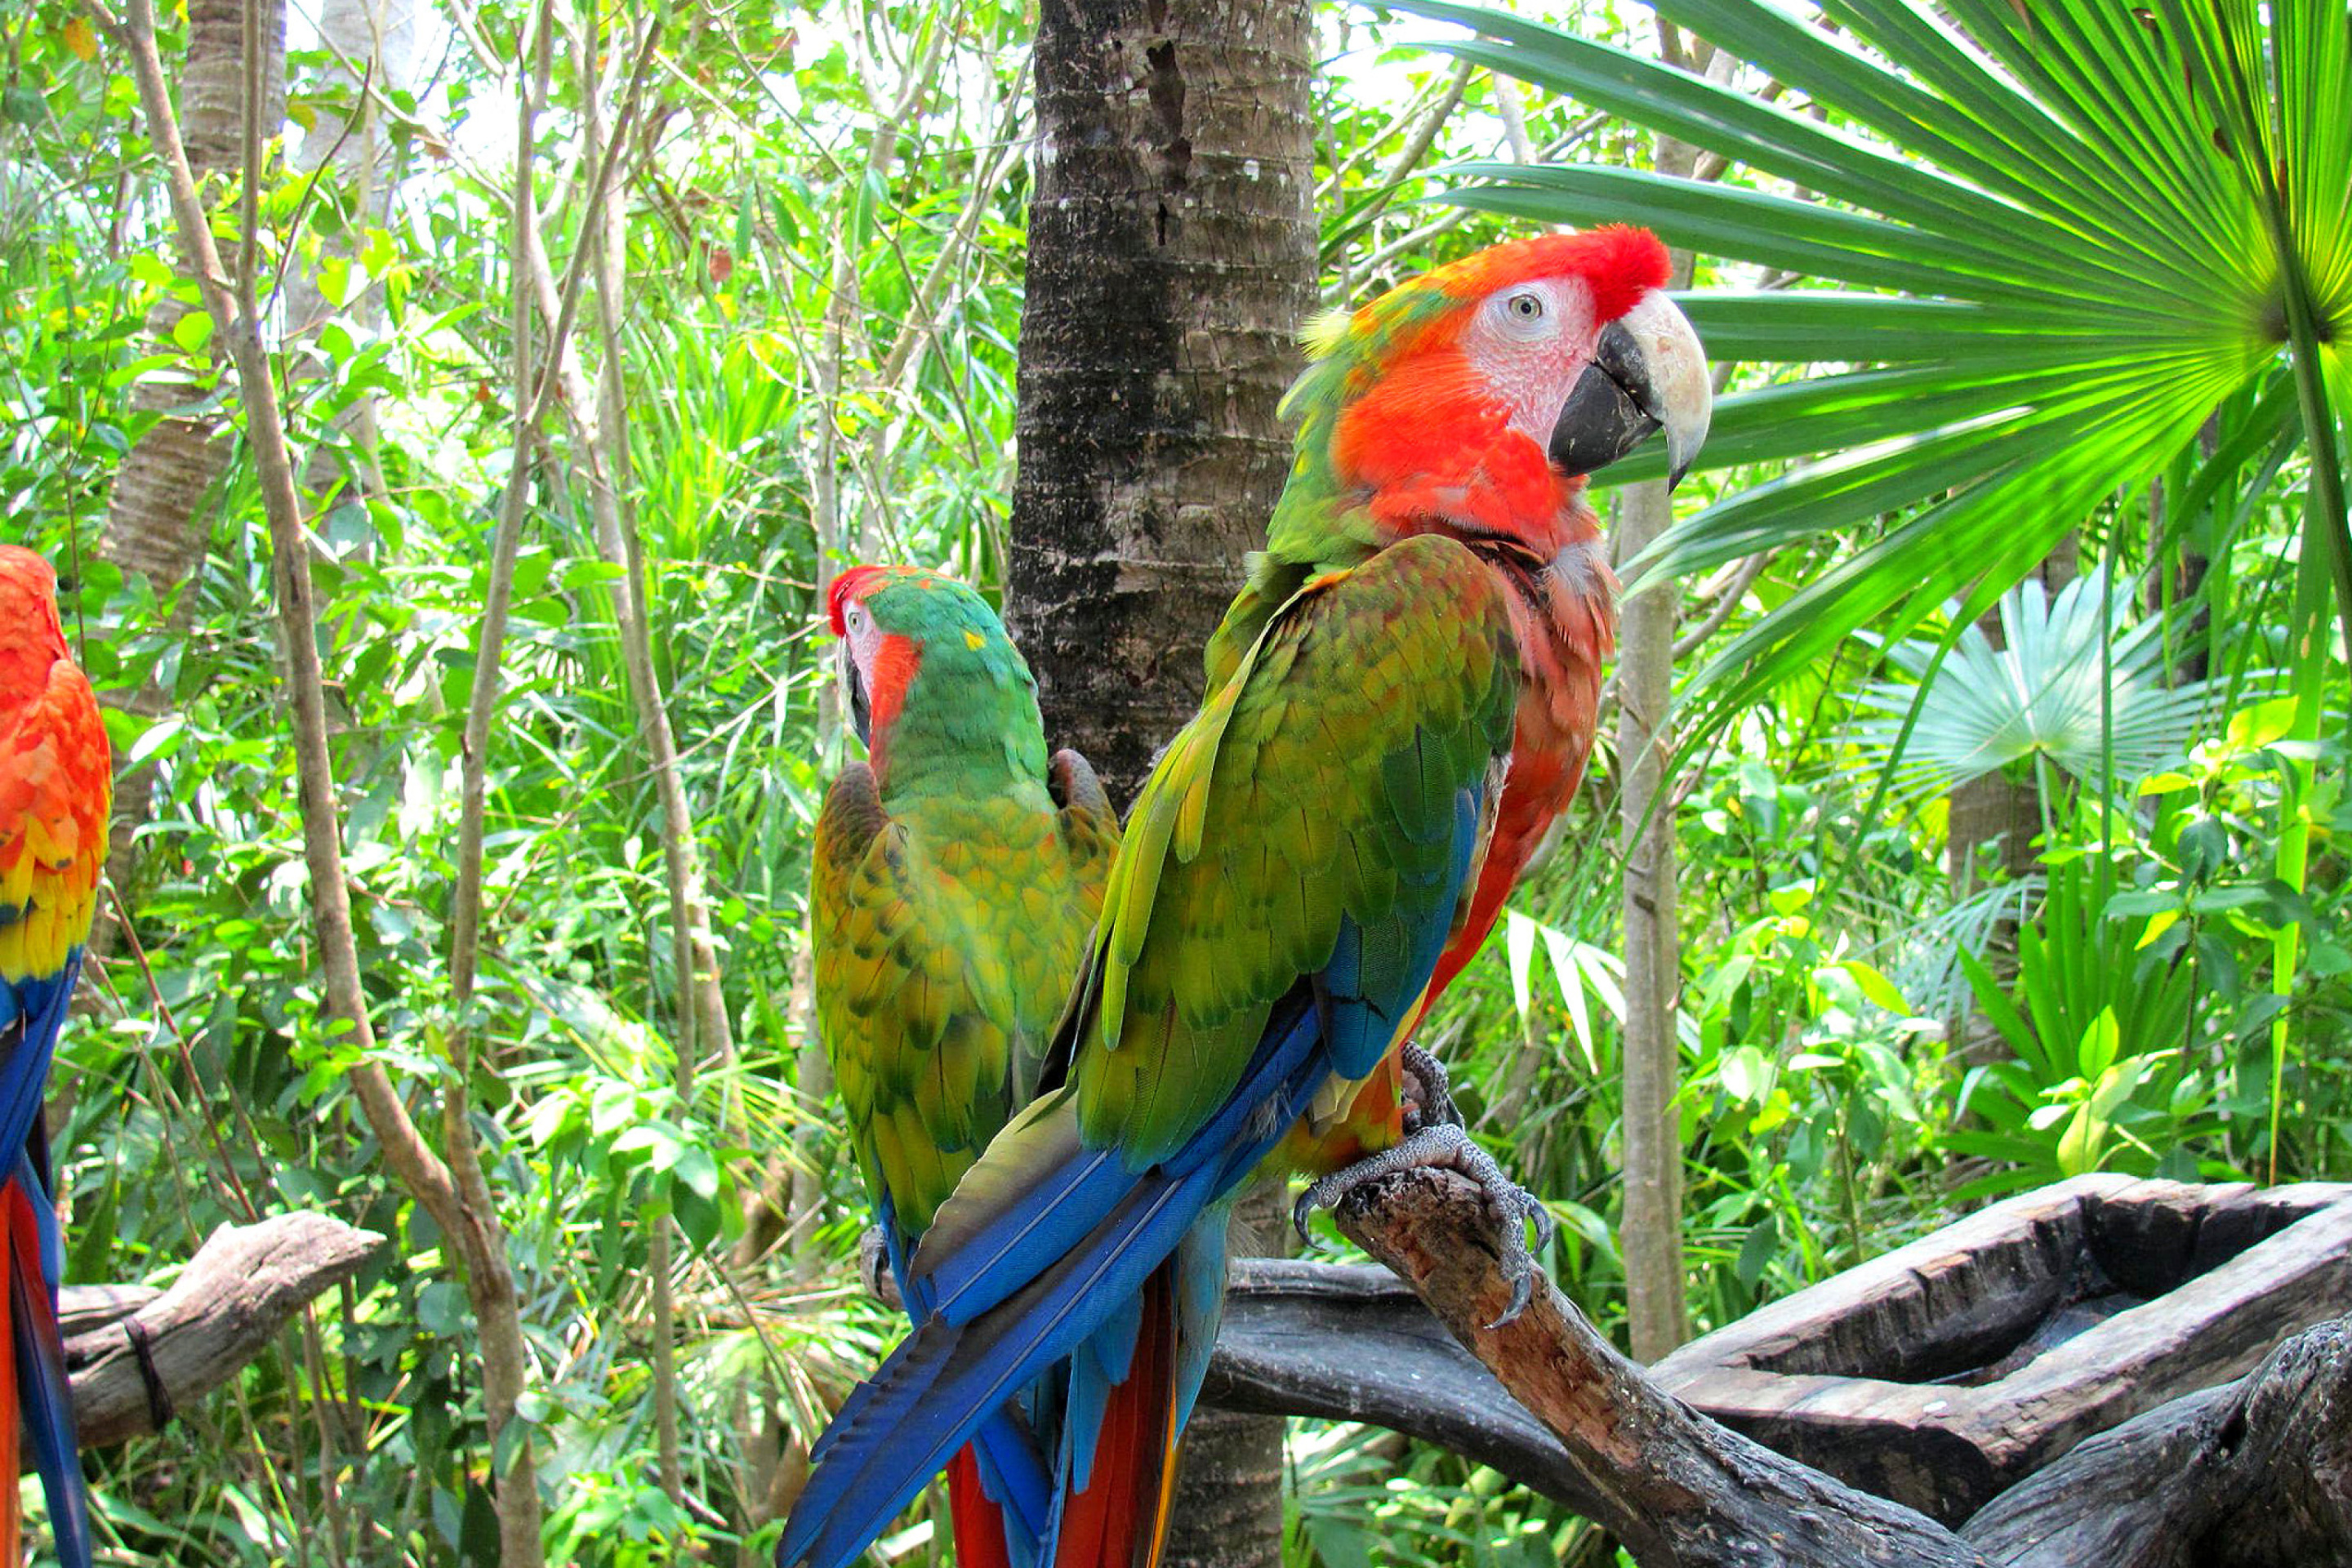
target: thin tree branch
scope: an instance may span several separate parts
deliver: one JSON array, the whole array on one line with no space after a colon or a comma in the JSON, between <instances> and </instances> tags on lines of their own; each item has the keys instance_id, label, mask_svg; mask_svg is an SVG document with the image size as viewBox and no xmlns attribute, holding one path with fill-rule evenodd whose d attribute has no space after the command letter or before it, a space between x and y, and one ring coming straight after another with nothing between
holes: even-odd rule
<instances>
[{"instance_id":1,"label":"thin tree branch","mask_svg":"<svg viewBox=\"0 0 2352 1568\"><path fill-rule=\"evenodd\" d=\"M1696 652L1727 622L1777 552L1768 550L1752 555L1741 564L1734 577L1715 596L1707 613L1698 623L1676 637L1672 647L1672 659L1678 663Z\"/></svg>"},{"instance_id":2,"label":"thin tree branch","mask_svg":"<svg viewBox=\"0 0 2352 1568\"><path fill-rule=\"evenodd\" d=\"M343 1034L356 1059L348 1070L352 1090L394 1173L450 1240L479 1320L486 1395L493 1439L502 1424L499 1393L507 1391L503 1415L510 1415L524 1357L500 1226L480 1188L478 1165L467 1183L427 1145L381 1065L358 966L316 636L316 608L299 492L274 382L262 343L251 270L231 289L182 143L156 40L152 0L131 0L121 26L98 5L91 11L130 57L152 141L163 164L178 237L235 365L271 542L271 570L295 731L299 813L330 1020ZM526 1463L521 1485L496 1487L505 1562L520 1568L540 1564L537 1488ZM444 1125L465 1129L461 1081L445 1103ZM502 1281L505 1312L484 1310Z\"/></svg>"}]
</instances>

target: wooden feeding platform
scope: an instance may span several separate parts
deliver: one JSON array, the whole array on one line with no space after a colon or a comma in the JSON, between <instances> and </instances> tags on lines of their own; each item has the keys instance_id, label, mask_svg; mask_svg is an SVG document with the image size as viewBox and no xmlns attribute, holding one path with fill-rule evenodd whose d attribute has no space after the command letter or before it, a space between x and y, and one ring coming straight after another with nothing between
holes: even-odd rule
<instances>
[{"instance_id":1,"label":"wooden feeding platform","mask_svg":"<svg viewBox=\"0 0 2352 1568\"><path fill-rule=\"evenodd\" d=\"M2352 1310L2352 1184L2195 1185L2093 1173L1999 1203L1906 1247L1770 1305L1675 1352L1652 1369L1656 1383L1684 1401L1779 1452L1953 1526L2089 1436L2188 1394L2244 1375L2282 1337Z\"/></svg>"}]
</instances>

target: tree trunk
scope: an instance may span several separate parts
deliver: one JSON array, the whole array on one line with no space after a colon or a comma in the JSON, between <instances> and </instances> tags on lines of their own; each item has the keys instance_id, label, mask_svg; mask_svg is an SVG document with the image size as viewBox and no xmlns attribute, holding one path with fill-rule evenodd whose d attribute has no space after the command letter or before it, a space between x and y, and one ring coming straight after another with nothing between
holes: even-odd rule
<instances>
[{"instance_id":1,"label":"tree trunk","mask_svg":"<svg viewBox=\"0 0 2352 1568\"><path fill-rule=\"evenodd\" d=\"M107 516L94 542L96 553L129 575L143 575L176 633L193 620L197 595L183 591L203 559L210 533L210 515L199 516L226 462L228 447L219 414L209 411L159 418L121 460L111 487ZM189 0L186 53L180 79L182 135L189 163L200 188L217 197L224 177L241 166L245 87L243 0ZM116 783L108 867L110 883L127 891L133 884L132 836L149 816L154 769L150 765L127 770ZM259 30L265 83L262 123L272 128L283 119L284 0L261 0ZM194 379L160 373L142 379L132 391L132 409L142 414L195 405L205 395ZM148 353L177 353L171 333L190 309L173 294L157 300L145 322ZM101 692L101 700L151 721L170 709L173 693L152 684L134 692ZM103 914L94 939L103 952L113 946L113 920Z\"/></svg>"},{"instance_id":2,"label":"tree trunk","mask_svg":"<svg viewBox=\"0 0 2352 1568\"><path fill-rule=\"evenodd\" d=\"M1018 447L1007 594L1011 626L1037 674L1049 738L1086 752L1116 799L1131 798L1160 746L1192 715L1201 696L1201 657L1286 479L1290 446L1276 408L1299 363L1294 334L1314 299L1308 7L1300 0L1044 0L1035 57L1040 132L1021 353Z\"/></svg>"},{"instance_id":3,"label":"tree trunk","mask_svg":"<svg viewBox=\"0 0 2352 1568\"><path fill-rule=\"evenodd\" d=\"M1290 443L1276 409L1299 363L1295 332L1315 300L1317 234L1312 214L1311 22L1306 0L1043 0L1034 61L1040 132L1020 358L1019 463L1012 518L1006 618L1037 677L1048 738L1087 754L1116 800L1130 800L1160 747L1193 712L1202 695L1202 655L1286 478ZM1167 1564L1280 1564L1281 1419L1223 1416L1196 1422L1188 1439Z\"/></svg>"},{"instance_id":4,"label":"tree trunk","mask_svg":"<svg viewBox=\"0 0 2352 1568\"><path fill-rule=\"evenodd\" d=\"M1682 589L1669 579L1622 604L1616 678L1619 709L1617 748L1624 866L1622 889L1625 964L1622 1124L1623 1168L1620 1238L1628 1286L1630 1344L1637 1361L1654 1362L1682 1343L1687 1333L1680 1215L1683 1153L1678 1114L1672 1109L1680 1070L1677 1028L1680 951L1672 777L1666 769L1675 746L1667 712L1671 705L1675 633ZM1621 567L1672 524L1673 508L1664 479L1630 486L1622 497L1615 556ZM1696 148L1661 137L1653 161L1660 173L1688 179L1696 164ZM1694 264L1688 250L1672 252L1672 285L1687 287Z\"/></svg>"},{"instance_id":5,"label":"tree trunk","mask_svg":"<svg viewBox=\"0 0 2352 1568\"><path fill-rule=\"evenodd\" d=\"M291 174L331 183L347 198L351 221L320 240L321 256L352 258L366 227L386 221L394 183L388 140L375 94L406 90L414 49L415 0L324 0L318 13L319 35L331 58L319 73L320 81L350 95L347 111L320 118L302 134L287 162ZM383 289L374 286L344 306L323 297L320 273L298 250L291 255L285 282L286 331L298 353L290 374L302 379L322 375L328 368L311 346L310 334L338 310L373 327L383 314ZM362 475L341 473L335 444L321 440L305 460L304 481L312 491L326 492L345 478L364 478L370 489L380 494L383 488L376 459L375 395L357 397L335 421L362 454Z\"/></svg>"}]
</instances>

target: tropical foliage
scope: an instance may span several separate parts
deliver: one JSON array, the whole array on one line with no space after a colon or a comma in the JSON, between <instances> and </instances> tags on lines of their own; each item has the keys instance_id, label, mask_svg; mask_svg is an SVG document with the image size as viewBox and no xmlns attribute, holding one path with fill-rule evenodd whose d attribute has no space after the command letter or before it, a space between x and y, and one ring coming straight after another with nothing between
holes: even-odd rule
<instances>
[{"instance_id":1,"label":"tropical foliage","mask_svg":"<svg viewBox=\"0 0 2352 1568\"><path fill-rule=\"evenodd\" d=\"M2094 1167L2219 1179L2352 1176L2352 917L2340 423L2352 405L2352 110L2341 6L1837 0L1817 11L1706 0L1547 7L1556 26L1414 1L1483 34L1335 8L1321 17L1317 204L1327 293L1344 299L1532 221L1648 221L1698 254L1691 312L1727 368L1708 470L1677 528L1638 570L1685 591L1685 729L1670 809L1682 863L1680 1009L1690 1304L1703 1329L1949 1219L1979 1195ZM312 521L344 848L376 1064L418 1105L447 1096L481 1148L518 1283L549 1560L580 1564L758 1556L769 1486L894 1328L856 1282L855 1180L805 1044L807 837L839 744L814 589L841 557L911 557L1002 585L1033 91L1023 8L928 0L692 9L417 5L414 66L327 47L299 12L247 238L238 169L205 187L215 227L258 271ZM118 889L126 924L68 1037L54 1138L68 1194L72 1278L166 1284L215 1225L293 1207L327 1209L388 1239L349 1289L327 1297L223 1395L91 1462L107 1544L120 1563L457 1564L494 1559L477 1327L447 1239L393 1176L353 1107L355 1046L326 1019L253 455L232 435L197 506L202 563L183 586L100 549L126 456L172 415L240 412L174 247L155 154L114 46L66 0L34 0L0 58L0 509L69 570L68 626L155 797ZM1475 1129L1564 1221L1554 1272L1604 1325L1622 1321L1616 767L1604 756L1559 851L1430 1026ZM645 761L595 476L613 454L567 390L525 458L501 721L488 735L480 982L462 1014L452 1000L457 826L493 542L516 479L513 139L552 21L531 122L550 281L560 291L589 243L588 113L640 99L619 160L620 288L583 269L575 366L591 405L616 386L654 665L677 739L732 1050L703 1037L688 1083L659 783ZM1349 1426L1293 1427L1289 1561L1559 1562L1591 1532L1557 1507L1438 1450ZM2030 794L2026 870L1961 844L1948 798L1972 773ZM380 136L375 174L303 171L304 141ZM656 1338L675 1350L677 1475L664 1476ZM891 1561L937 1561L920 1506L885 1544ZM1703 148L1701 179L1654 176L1657 137ZM184 77L198 41L187 13L165 13L165 58ZM2072 534L2087 570L2019 584Z\"/></svg>"}]
</instances>

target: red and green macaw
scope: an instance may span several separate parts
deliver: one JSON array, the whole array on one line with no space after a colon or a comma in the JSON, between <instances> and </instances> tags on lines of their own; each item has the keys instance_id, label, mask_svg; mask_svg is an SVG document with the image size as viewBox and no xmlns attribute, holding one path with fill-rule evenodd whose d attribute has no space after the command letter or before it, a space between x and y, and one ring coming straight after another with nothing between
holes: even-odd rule
<instances>
[{"instance_id":1,"label":"red and green macaw","mask_svg":"<svg viewBox=\"0 0 2352 1568\"><path fill-rule=\"evenodd\" d=\"M56 1302L62 1256L43 1111L45 1084L91 926L99 873L105 858L111 786L110 749L90 685L69 658L55 600L56 577L45 559L22 548L0 545L0 1249L7 1277L0 1296L0 1320L10 1352L0 1363L0 1562L19 1561L19 1441L28 1436L46 1490L57 1558L68 1568L89 1568L92 1550Z\"/></svg>"},{"instance_id":2,"label":"red and green macaw","mask_svg":"<svg viewBox=\"0 0 2352 1568\"><path fill-rule=\"evenodd\" d=\"M816 1016L893 1272L907 1288L908 1257L969 1166L1036 1088L1041 1058L1098 913L1118 832L1117 816L1087 762L1073 750L1048 755L1032 675L992 610L971 588L927 570L858 566L837 576L828 597L848 708L869 760L846 765L830 788L816 828L813 885ZM1022 1421L997 1420L948 1465L960 1561L968 1566L1032 1563L1049 1512L1049 1477ZM908 1289L908 1311L920 1321L922 1291Z\"/></svg>"},{"instance_id":3,"label":"red and green macaw","mask_svg":"<svg viewBox=\"0 0 2352 1568\"><path fill-rule=\"evenodd\" d=\"M1416 1162L1464 1168L1514 1217L1541 1213L1453 1125L1433 1119L1407 1135L1399 1101L1398 1052L1431 994L1479 942L1588 756L1613 594L1585 478L1662 428L1677 478L1705 436L1709 388L1696 337L1664 293L1667 257L1646 231L1612 228L1506 243L1435 271L1309 333L1313 362L1285 405L1299 421L1294 472L1210 654L1210 697L1163 756L1136 805L1037 1100L1004 1130L939 1211L908 1269L929 1316L835 1417L778 1551L784 1568L842 1568L961 1444L1042 1373L1067 1359L1047 1558L1061 1568L1153 1563L1162 1536L1176 1443L1204 1372L1221 1303L1224 1213L1238 1187L1276 1150L1317 1170L1370 1155L1308 1194L1326 1201L1353 1176Z\"/></svg>"}]
</instances>

